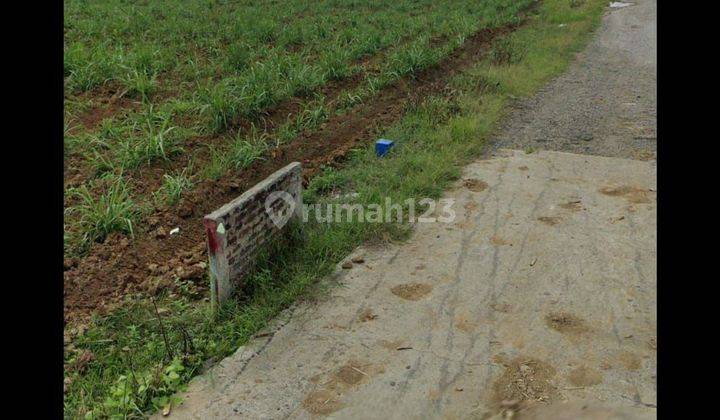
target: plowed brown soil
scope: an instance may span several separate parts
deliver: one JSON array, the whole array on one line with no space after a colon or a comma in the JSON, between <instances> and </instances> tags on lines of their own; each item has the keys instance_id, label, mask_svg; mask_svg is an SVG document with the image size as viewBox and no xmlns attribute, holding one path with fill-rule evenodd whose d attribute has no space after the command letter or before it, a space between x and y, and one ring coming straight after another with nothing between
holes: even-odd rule
<instances>
[{"instance_id":1,"label":"plowed brown soil","mask_svg":"<svg viewBox=\"0 0 720 420\"><path fill-rule=\"evenodd\" d=\"M206 287L203 277L205 256L204 233L201 218L219 206L231 200L276 170L295 160L302 163L305 183L315 174L322 165L339 165L349 150L372 141L379 130L398 120L404 113L407 105L426 96L443 90L452 76L480 59L494 38L514 30L517 25L480 30L441 63L420 73L413 78L400 81L386 88L358 109L340 116L333 116L317 131L304 134L292 142L277 149L271 158L257 162L245 170L232 174L217 182L203 181L186 194L178 206L170 209L160 209L143 222L132 241L120 235L109 236L103 244L95 244L83 259L65 261L64 289L65 321L69 323L81 321L94 312L102 314L118 306L129 293L152 294L166 288L173 288L175 276L193 282L201 289ZM173 235L162 234L176 227L180 227L180 234Z\"/></svg>"}]
</instances>

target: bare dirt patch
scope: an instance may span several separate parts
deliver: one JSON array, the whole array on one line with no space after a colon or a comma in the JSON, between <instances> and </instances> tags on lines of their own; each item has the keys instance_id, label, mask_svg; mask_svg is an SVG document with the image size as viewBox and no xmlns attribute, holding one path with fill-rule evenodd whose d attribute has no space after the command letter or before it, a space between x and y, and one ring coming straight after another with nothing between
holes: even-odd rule
<instances>
[{"instance_id":1,"label":"bare dirt patch","mask_svg":"<svg viewBox=\"0 0 720 420\"><path fill-rule=\"evenodd\" d=\"M327 415L339 410L344 406L341 399L344 394L368 380L372 376L385 372L383 368L367 363L363 363L356 361L349 361L349 362L327 375L323 379L322 375L313 378L311 381L319 386L307 395L302 403L303 408L313 415Z\"/></svg>"},{"instance_id":2,"label":"bare dirt patch","mask_svg":"<svg viewBox=\"0 0 720 420\"><path fill-rule=\"evenodd\" d=\"M616 357L617 360L624 369L630 371L635 371L641 368L641 360L639 356L634 353L627 351L620 351Z\"/></svg>"},{"instance_id":3,"label":"bare dirt patch","mask_svg":"<svg viewBox=\"0 0 720 420\"><path fill-rule=\"evenodd\" d=\"M644 161L648 161L653 160L657 158L655 152L646 150L641 150L643 151L637 151L633 153L633 158L639 160Z\"/></svg>"},{"instance_id":4,"label":"bare dirt patch","mask_svg":"<svg viewBox=\"0 0 720 420\"><path fill-rule=\"evenodd\" d=\"M465 203L463 207L469 215L473 214L478 207L478 205L473 201L469 201Z\"/></svg>"},{"instance_id":5,"label":"bare dirt patch","mask_svg":"<svg viewBox=\"0 0 720 420\"><path fill-rule=\"evenodd\" d=\"M497 235L493 235L490 239L490 242L492 245L499 246L511 245L511 242Z\"/></svg>"},{"instance_id":6,"label":"bare dirt patch","mask_svg":"<svg viewBox=\"0 0 720 420\"><path fill-rule=\"evenodd\" d=\"M371 308L367 308L360 314L359 319L361 322L365 322L372 321L376 319L377 319L378 315L373 312Z\"/></svg>"},{"instance_id":7,"label":"bare dirt patch","mask_svg":"<svg viewBox=\"0 0 720 420\"><path fill-rule=\"evenodd\" d=\"M415 301L419 300L427 295L431 292L433 288L431 285L422 283L408 283L400 285L391 288L391 292L395 295L403 299L408 300Z\"/></svg>"},{"instance_id":8,"label":"bare dirt patch","mask_svg":"<svg viewBox=\"0 0 720 420\"><path fill-rule=\"evenodd\" d=\"M469 314L465 313L462 313L455 316L454 324L457 329L464 332L469 334L473 332L477 327L477 322L473 320Z\"/></svg>"},{"instance_id":9,"label":"bare dirt patch","mask_svg":"<svg viewBox=\"0 0 720 420\"><path fill-rule=\"evenodd\" d=\"M103 120L113 117L123 112L134 110L139 108L139 102L124 97L113 100L107 102L102 105L94 107L76 116L77 120L86 130L92 130L98 127Z\"/></svg>"},{"instance_id":10,"label":"bare dirt patch","mask_svg":"<svg viewBox=\"0 0 720 420\"><path fill-rule=\"evenodd\" d=\"M94 130L104 119L111 118L124 112L140 109L141 101L124 96L121 87L114 83L109 83L79 95L78 98L89 103L90 107L75 115L71 124L71 130L75 130L76 128L83 127L87 130Z\"/></svg>"},{"instance_id":11,"label":"bare dirt patch","mask_svg":"<svg viewBox=\"0 0 720 420\"><path fill-rule=\"evenodd\" d=\"M385 340L379 340L378 343L379 345L388 350L395 351L399 348L402 347L403 341L404 340L397 340L393 341Z\"/></svg>"},{"instance_id":12,"label":"bare dirt patch","mask_svg":"<svg viewBox=\"0 0 720 420\"><path fill-rule=\"evenodd\" d=\"M591 329L586 324L584 320L572 314L564 312L554 312L547 315L545 319L548 326L553 329L561 333L571 335L579 335L587 332Z\"/></svg>"},{"instance_id":13,"label":"bare dirt patch","mask_svg":"<svg viewBox=\"0 0 720 420\"><path fill-rule=\"evenodd\" d=\"M337 377L344 383L350 385L354 385L362 381L367 374L363 373L363 371L356 367L351 364L349 364L340 368L337 373Z\"/></svg>"},{"instance_id":14,"label":"bare dirt patch","mask_svg":"<svg viewBox=\"0 0 720 420\"><path fill-rule=\"evenodd\" d=\"M629 202L635 204L650 203L651 201L650 195L651 191L633 186L618 186L614 187L604 187L599 190L599 192L605 195L613 197L623 197Z\"/></svg>"},{"instance_id":15,"label":"bare dirt patch","mask_svg":"<svg viewBox=\"0 0 720 420\"><path fill-rule=\"evenodd\" d=\"M542 216L537 218L538 221L542 222L547 225L552 226L554 226L558 224L562 219L563 218L557 217L546 216Z\"/></svg>"},{"instance_id":16,"label":"bare dirt patch","mask_svg":"<svg viewBox=\"0 0 720 420\"><path fill-rule=\"evenodd\" d=\"M465 179L463 182L463 186L467 188L469 190L475 192L481 192L488 188L488 184L486 182L476 179L471 179L473 178L469 179Z\"/></svg>"},{"instance_id":17,"label":"bare dirt patch","mask_svg":"<svg viewBox=\"0 0 720 420\"><path fill-rule=\"evenodd\" d=\"M559 206L564 209L574 211L579 211L583 208L581 200L571 200L571 201L564 203L560 204Z\"/></svg>"},{"instance_id":18,"label":"bare dirt patch","mask_svg":"<svg viewBox=\"0 0 720 420\"><path fill-rule=\"evenodd\" d=\"M556 373L555 368L543 361L537 359L525 357L519 357L509 362L503 362L506 371L492 384L491 408L500 409L509 409L521 407L527 403L540 402L550 402L558 396L556 388L551 382Z\"/></svg>"},{"instance_id":19,"label":"bare dirt patch","mask_svg":"<svg viewBox=\"0 0 720 420\"><path fill-rule=\"evenodd\" d=\"M603 378L602 374L598 371L592 368L585 366L581 366L571 371L568 375L568 380L573 386L580 387L586 387L598 384L602 382Z\"/></svg>"},{"instance_id":20,"label":"bare dirt patch","mask_svg":"<svg viewBox=\"0 0 720 420\"><path fill-rule=\"evenodd\" d=\"M343 408L344 405L339 401L337 399L341 396L330 390L321 390L317 391L314 391L308 394L302 403L303 408L312 414L317 415L328 415Z\"/></svg>"}]
</instances>

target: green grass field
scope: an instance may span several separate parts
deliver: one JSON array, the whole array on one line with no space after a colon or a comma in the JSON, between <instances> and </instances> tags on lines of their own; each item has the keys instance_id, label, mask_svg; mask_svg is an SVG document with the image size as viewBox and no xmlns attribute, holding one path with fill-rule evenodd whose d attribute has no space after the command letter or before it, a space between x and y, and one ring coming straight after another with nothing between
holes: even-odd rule
<instances>
[{"instance_id":1,"label":"green grass field","mask_svg":"<svg viewBox=\"0 0 720 420\"><path fill-rule=\"evenodd\" d=\"M127 226L158 205L151 198L165 191L135 192L136 183L146 182L143 169L151 165L183 170L170 162L180 157L190 163L196 156L199 163L184 172L186 186L192 178L218 179L226 173L246 168L282 143L292 142L301 131L312 130L332 115L349 111L385 87L437 63L463 43L466 37L482 27L494 27L516 21L519 10L527 6L531 0L359 1L169 1L142 2L110 0L89 2L72 0L65 3L65 123L66 177L70 182L66 229L67 252L81 254L93 243L115 231L128 232ZM122 197L134 203L137 211L97 213L98 203L88 202L85 192L99 199L121 188L117 184L127 185L128 194ZM264 121L268 111L290 101L296 104L285 119L268 128ZM332 83L340 89L327 95L323 89Z\"/></svg>"},{"instance_id":2,"label":"green grass field","mask_svg":"<svg viewBox=\"0 0 720 420\"><path fill-rule=\"evenodd\" d=\"M312 133L334 118L361 110L378 94L445 60L476 31L519 22L530 1L497 0L473 1L259 1L71 1L66 1L65 42L66 110L66 178L75 180L66 189L66 253L81 260L110 233L140 238L147 234L144 220L159 209L172 209L202 181L241 177L256 161L272 162L274 149L288 143L302 150L302 134ZM293 247L281 242L248 279L241 300L226 305L216 316L190 283L181 283L173 293L161 293L156 299L160 317L150 300L132 297L107 316L95 318L66 344L66 418L140 418L176 402L170 397L208 364L230 354L290 304L318 292L318 281L355 247L369 241L402 240L410 231L408 224L313 223L311 218L302 236L290 235ZM306 203L331 203L339 193L355 191L357 204L382 203L387 195L396 203L412 197L437 197L459 175L461 167L479 153L513 98L530 95L567 66L599 20L605 1L544 0L517 30L494 41L487 54L446 80L448 87L406 105L401 117L380 129L383 137L395 139L401 146L382 161L374 157L371 144L353 149L342 166L325 168L311 180L304 197ZM272 108L293 111L276 118Z\"/></svg>"}]
</instances>

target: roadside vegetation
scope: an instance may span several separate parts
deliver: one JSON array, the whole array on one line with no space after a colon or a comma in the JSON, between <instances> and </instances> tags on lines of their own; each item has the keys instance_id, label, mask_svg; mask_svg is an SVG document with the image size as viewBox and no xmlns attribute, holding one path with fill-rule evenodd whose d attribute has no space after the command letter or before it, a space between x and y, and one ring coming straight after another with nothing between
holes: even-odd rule
<instances>
[{"instance_id":1,"label":"roadside vegetation","mask_svg":"<svg viewBox=\"0 0 720 420\"><path fill-rule=\"evenodd\" d=\"M80 254L112 232L137 234L148 206L172 206L201 179L222 179L230 171L238 172L259 160L273 159L272 149L297 140L299 133L315 130L331 117L361 108L372 95L443 60L477 30L512 23L531 1L338 1L237 2L186 1L181 8L162 1L143 5L122 1L89 2L74 0L66 2L66 126L66 160L81 168L71 174L82 179L67 190L66 252ZM329 283L317 281L330 273L351 250L363 243L405 239L412 229L406 222L389 224L351 223L315 223L312 216L300 235L294 230L261 260L239 298L211 314L205 290L199 290L194 282L178 279L175 291L148 298L128 294L124 305L76 331L65 349L66 418L142 418L156 410L170 410L177 401L172 397L188 380L243 345L275 316L301 298L311 299ZM384 204L385 196L397 203L413 197L437 198L459 176L461 167L481 152L484 143L506 111L509 101L531 94L566 67L600 20L605 1L543 0L520 28L496 40L482 58L448 80L448 87L420 101L405 104L404 116L381 130L382 136L398 143L385 159L375 158L371 143L351 151L342 165L327 166L311 180L303 195L305 203L326 203L342 199L357 204ZM90 127L76 122L95 105L96 93L110 86L137 103ZM156 191L134 192L132 183L143 174L142 167L198 154L189 164L161 171ZM292 97L302 104L288 117L273 125L261 125L268 109ZM323 94L322 87L355 74L362 76L336 92ZM209 140L208 147L186 146L184 142L195 135Z\"/></svg>"}]
</instances>

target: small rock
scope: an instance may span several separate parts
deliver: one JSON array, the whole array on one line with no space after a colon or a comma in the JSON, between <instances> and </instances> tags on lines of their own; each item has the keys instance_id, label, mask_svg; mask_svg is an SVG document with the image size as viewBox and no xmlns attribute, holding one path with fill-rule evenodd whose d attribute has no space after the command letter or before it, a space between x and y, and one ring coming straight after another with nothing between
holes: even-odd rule
<instances>
[{"instance_id":1,"label":"small rock","mask_svg":"<svg viewBox=\"0 0 720 420\"><path fill-rule=\"evenodd\" d=\"M360 256L355 256L357 257L354 257L350 260L354 263L361 264L365 262L364 258Z\"/></svg>"},{"instance_id":2,"label":"small rock","mask_svg":"<svg viewBox=\"0 0 720 420\"><path fill-rule=\"evenodd\" d=\"M192 210L192 206L190 204L186 203L178 208L178 215L183 218L186 218L191 216L193 212Z\"/></svg>"},{"instance_id":3,"label":"small rock","mask_svg":"<svg viewBox=\"0 0 720 420\"><path fill-rule=\"evenodd\" d=\"M64 270L66 271L77 266L77 260L73 258L68 258L64 260Z\"/></svg>"},{"instance_id":4,"label":"small rock","mask_svg":"<svg viewBox=\"0 0 720 420\"><path fill-rule=\"evenodd\" d=\"M155 235L156 239L162 239L166 237L167 236L167 232L166 231L163 227L159 227L155 232Z\"/></svg>"},{"instance_id":5,"label":"small rock","mask_svg":"<svg viewBox=\"0 0 720 420\"><path fill-rule=\"evenodd\" d=\"M351 269L353 266L352 262L348 262L350 261L343 263L341 267L344 269Z\"/></svg>"},{"instance_id":6,"label":"small rock","mask_svg":"<svg viewBox=\"0 0 720 420\"><path fill-rule=\"evenodd\" d=\"M175 228L170 231L170 235L174 235L179 233L181 228L177 227Z\"/></svg>"}]
</instances>

